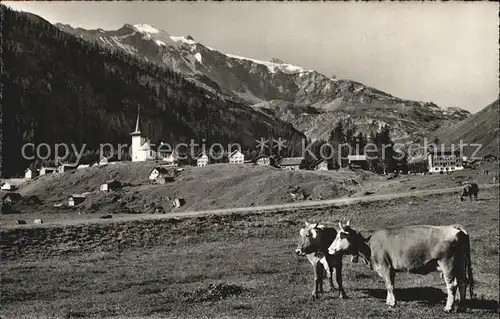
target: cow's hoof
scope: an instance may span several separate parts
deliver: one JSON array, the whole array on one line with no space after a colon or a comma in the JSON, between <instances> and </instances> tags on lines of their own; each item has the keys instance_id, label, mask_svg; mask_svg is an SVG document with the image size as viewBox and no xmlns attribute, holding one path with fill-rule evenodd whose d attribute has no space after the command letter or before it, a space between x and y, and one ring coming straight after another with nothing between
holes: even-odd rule
<instances>
[{"instance_id":1,"label":"cow's hoof","mask_svg":"<svg viewBox=\"0 0 500 319\"><path fill-rule=\"evenodd\" d=\"M445 307L444 310L445 313L451 313L453 309L451 308L453 307Z\"/></svg>"},{"instance_id":2,"label":"cow's hoof","mask_svg":"<svg viewBox=\"0 0 500 319\"><path fill-rule=\"evenodd\" d=\"M349 299L349 297L344 293L339 293L339 299Z\"/></svg>"},{"instance_id":3,"label":"cow's hoof","mask_svg":"<svg viewBox=\"0 0 500 319\"><path fill-rule=\"evenodd\" d=\"M311 300L314 301L319 299L319 296L317 294L313 294L312 296L311 294Z\"/></svg>"}]
</instances>

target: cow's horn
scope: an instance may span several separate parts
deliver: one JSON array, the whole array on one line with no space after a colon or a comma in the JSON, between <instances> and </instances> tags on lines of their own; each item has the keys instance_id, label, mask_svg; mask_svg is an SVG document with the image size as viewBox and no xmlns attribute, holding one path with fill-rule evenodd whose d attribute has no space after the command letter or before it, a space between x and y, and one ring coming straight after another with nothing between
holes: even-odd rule
<instances>
[{"instance_id":1,"label":"cow's horn","mask_svg":"<svg viewBox=\"0 0 500 319\"><path fill-rule=\"evenodd\" d=\"M305 226L308 226L310 224L306 221L303 222L305 222Z\"/></svg>"},{"instance_id":2,"label":"cow's horn","mask_svg":"<svg viewBox=\"0 0 500 319\"><path fill-rule=\"evenodd\" d=\"M339 226L340 230L343 230L342 222L343 221L339 220Z\"/></svg>"},{"instance_id":3,"label":"cow's horn","mask_svg":"<svg viewBox=\"0 0 500 319\"><path fill-rule=\"evenodd\" d=\"M348 220L346 224L346 226L349 226L350 224L350 220Z\"/></svg>"}]
</instances>

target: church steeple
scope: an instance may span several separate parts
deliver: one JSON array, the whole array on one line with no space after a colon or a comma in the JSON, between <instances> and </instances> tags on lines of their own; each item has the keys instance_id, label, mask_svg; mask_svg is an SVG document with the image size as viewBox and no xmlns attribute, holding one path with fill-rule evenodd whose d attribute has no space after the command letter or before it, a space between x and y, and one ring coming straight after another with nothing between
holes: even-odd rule
<instances>
[{"instance_id":1,"label":"church steeple","mask_svg":"<svg viewBox=\"0 0 500 319\"><path fill-rule=\"evenodd\" d=\"M132 135L139 135L141 134L140 127L140 109L138 106L138 110L136 124L135 131L130 134Z\"/></svg>"}]
</instances>

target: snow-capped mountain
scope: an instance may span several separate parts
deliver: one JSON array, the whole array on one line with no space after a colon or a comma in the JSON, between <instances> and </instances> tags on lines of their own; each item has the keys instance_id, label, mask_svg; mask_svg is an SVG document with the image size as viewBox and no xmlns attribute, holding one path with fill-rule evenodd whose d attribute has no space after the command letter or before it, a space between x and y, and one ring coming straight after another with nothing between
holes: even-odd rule
<instances>
[{"instance_id":1,"label":"snow-capped mountain","mask_svg":"<svg viewBox=\"0 0 500 319\"><path fill-rule=\"evenodd\" d=\"M395 139L414 140L443 125L458 122L467 117L471 113L457 108L441 108L433 103L405 100L355 81L333 79L313 70L309 70L277 60L270 62L262 61L221 52L200 43L190 36L173 36L164 31L146 24L134 25L126 24L116 31L89 30L58 24L60 29L83 39L98 43L109 48L118 49L143 58L151 62L168 67L180 72L200 85L233 97L245 102L266 113L271 114L291 123L298 129L313 139L326 138L338 121L345 121L355 124L358 129L365 132L373 131L386 124L391 125Z\"/></svg>"}]
</instances>

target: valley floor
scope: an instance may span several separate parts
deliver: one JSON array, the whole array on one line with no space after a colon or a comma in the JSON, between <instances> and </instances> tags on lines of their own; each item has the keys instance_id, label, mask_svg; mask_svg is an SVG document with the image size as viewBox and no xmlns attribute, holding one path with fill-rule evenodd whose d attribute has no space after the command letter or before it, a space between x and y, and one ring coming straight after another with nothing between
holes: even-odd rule
<instances>
[{"instance_id":1,"label":"valley floor","mask_svg":"<svg viewBox=\"0 0 500 319\"><path fill-rule=\"evenodd\" d=\"M269 318L396 317L433 318L442 317L445 298L445 287L437 272L425 276L402 274L396 276L396 295L400 307L391 310L386 307L384 284L378 276L361 264L350 264L348 258L344 259L344 287L350 299L340 301L335 293L326 292L319 301L311 301L312 271L306 259L294 255L299 230L305 219L335 226L341 217L351 218L351 224L365 235L378 228L415 224L462 224L471 234L472 259L478 299L468 302L467 313L453 314L453 318L498 318L498 278L499 266L498 189L483 190L478 202L459 202L454 194L446 194L353 204L346 207L286 211L258 214L234 214L223 216L207 216L179 219L144 220L114 223L73 225L54 227L0 229L1 279L0 316L7 318L134 318Z\"/></svg>"}]
</instances>

